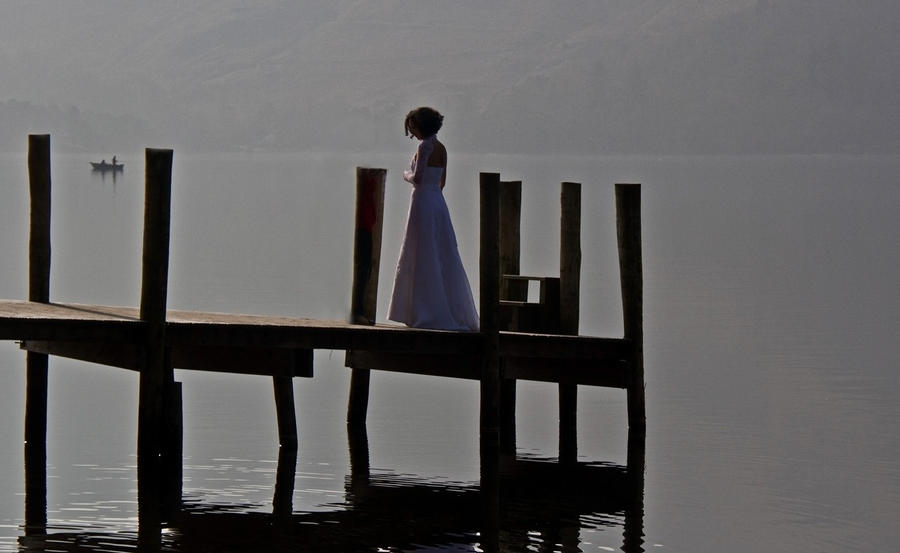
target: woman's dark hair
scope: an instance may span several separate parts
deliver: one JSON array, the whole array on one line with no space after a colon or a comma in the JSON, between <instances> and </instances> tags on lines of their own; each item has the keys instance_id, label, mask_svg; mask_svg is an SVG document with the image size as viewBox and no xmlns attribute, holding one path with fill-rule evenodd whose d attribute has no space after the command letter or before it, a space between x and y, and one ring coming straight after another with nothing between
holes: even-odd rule
<instances>
[{"instance_id":1,"label":"woman's dark hair","mask_svg":"<svg viewBox=\"0 0 900 553\"><path fill-rule=\"evenodd\" d=\"M419 107L412 110L407 114L404 124L406 136L411 136L411 126L414 126L425 138L437 133L441 126L444 118L442 114L430 107Z\"/></svg>"}]
</instances>

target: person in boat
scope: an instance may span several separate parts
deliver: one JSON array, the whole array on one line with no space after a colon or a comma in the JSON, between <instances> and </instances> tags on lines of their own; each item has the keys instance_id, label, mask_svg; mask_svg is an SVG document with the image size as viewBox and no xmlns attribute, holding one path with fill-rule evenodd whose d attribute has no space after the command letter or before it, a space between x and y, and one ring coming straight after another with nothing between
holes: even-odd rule
<instances>
[{"instance_id":1,"label":"person in boat","mask_svg":"<svg viewBox=\"0 0 900 553\"><path fill-rule=\"evenodd\" d=\"M115 166L117 161L117 157L114 155L112 158L112 165Z\"/></svg>"}]
</instances>

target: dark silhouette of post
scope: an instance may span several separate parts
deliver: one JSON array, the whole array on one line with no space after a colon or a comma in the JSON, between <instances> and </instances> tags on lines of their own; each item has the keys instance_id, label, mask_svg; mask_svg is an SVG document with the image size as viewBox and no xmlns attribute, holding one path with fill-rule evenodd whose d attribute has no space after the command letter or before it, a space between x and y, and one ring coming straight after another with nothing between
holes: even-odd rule
<instances>
[{"instance_id":1,"label":"dark silhouette of post","mask_svg":"<svg viewBox=\"0 0 900 553\"><path fill-rule=\"evenodd\" d=\"M499 352L500 230L499 173L480 173L480 254L479 258L480 312L480 330L483 342L483 361L480 388L480 436L481 488L483 496L483 507L482 546L485 551L495 551L499 530L500 508L500 482L499 473L501 393L500 360Z\"/></svg>"},{"instance_id":2,"label":"dark silhouette of post","mask_svg":"<svg viewBox=\"0 0 900 553\"><path fill-rule=\"evenodd\" d=\"M563 182L561 186L560 262L560 330L562 334L578 335L579 330L580 298L581 242L581 184L572 182ZM565 463L573 463L577 461L577 385L573 383L560 383L558 387L559 393L559 461Z\"/></svg>"},{"instance_id":3,"label":"dark silhouette of post","mask_svg":"<svg viewBox=\"0 0 900 553\"><path fill-rule=\"evenodd\" d=\"M629 432L644 433L646 428L643 352L643 326L642 309L643 305L640 184L616 184L617 237L618 241L621 286L623 303L624 338L632 342L634 349L634 361L628 372L628 412Z\"/></svg>"},{"instance_id":4,"label":"dark silhouette of post","mask_svg":"<svg viewBox=\"0 0 900 553\"><path fill-rule=\"evenodd\" d=\"M622 551L631 552L643 551L644 537L644 518L645 452L646 437L643 431L633 431L629 428L627 446L627 483L628 489L623 532L623 542Z\"/></svg>"},{"instance_id":5,"label":"dark silhouette of post","mask_svg":"<svg viewBox=\"0 0 900 553\"><path fill-rule=\"evenodd\" d=\"M279 448L276 476L275 489L273 497L273 512L278 520L285 520L289 522L292 512L292 502L295 485L298 451L297 447L285 447L283 446Z\"/></svg>"},{"instance_id":6,"label":"dark silhouette of post","mask_svg":"<svg viewBox=\"0 0 900 553\"><path fill-rule=\"evenodd\" d=\"M48 401L48 355L27 351L26 363L25 460L25 534L45 533L47 520L46 509L46 440ZM49 303L51 253L50 228L51 202L50 135L28 135L28 162L30 205L29 266L29 301Z\"/></svg>"},{"instance_id":7,"label":"dark silhouette of post","mask_svg":"<svg viewBox=\"0 0 900 553\"><path fill-rule=\"evenodd\" d=\"M378 281L382 238L385 185L387 169L357 167L356 212L354 255L354 267L351 306L351 323L373 325L376 318ZM351 426L364 425L366 421L370 380L370 369L352 368L347 420L347 424Z\"/></svg>"},{"instance_id":8,"label":"dark silhouette of post","mask_svg":"<svg viewBox=\"0 0 900 553\"><path fill-rule=\"evenodd\" d=\"M521 203L522 181L500 181L500 230L499 251L501 283L500 298L506 300L523 301L527 299L527 280L502 279L502 275L519 275L521 271ZM500 448L505 455L515 455L516 447L516 379L501 379Z\"/></svg>"},{"instance_id":9,"label":"dark silhouette of post","mask_svg":"<svg viewBox=\"0 0 900 553\"><path fill-rule=\"evenodd\" d=\"M494 452L499 445L500 387L499 337L499 310L500 264L499 232L500 224L499 191L499 173L480 173L480 180L480 296L480 328L484 343L483 355L484 359L481 381L481 407L480 424L482 451Z\"/></svg>"},{"instance_id":10,"label":"dark silhouette of post","mask_svg":"<svg viewBox=\"0 0 900 553\"><path fill-rule=\"evenodd\" d=\"M165 330L170 234L172 150L146 149L144 225L142 265L142 285L140 305L140 318L146 324L147 332L140 375L138 430L138 491L140 532L143 540L157 541L161 519L161 502L166 493L161 488L164 484L163 467L171 464L173 452L167 450L164 434L165 410L174 408L171 401L167 402L175 383L170 357L165 344Z\"/></svg>"},{"instance_id":11,"label":"dark silhouette of post","mask_svg":"<svg viewBox=\"0 0 900 553\"><path fill-rule=\"evenodd\" d=\"M296 450L298 446L298 432L296 420L296 411L293 386L293 378L289 376L273 376L273 383L279 444L282 449L286 448ZM311 358L312 351L310 349L309 353Z\"/></svg>"}]
</instances>

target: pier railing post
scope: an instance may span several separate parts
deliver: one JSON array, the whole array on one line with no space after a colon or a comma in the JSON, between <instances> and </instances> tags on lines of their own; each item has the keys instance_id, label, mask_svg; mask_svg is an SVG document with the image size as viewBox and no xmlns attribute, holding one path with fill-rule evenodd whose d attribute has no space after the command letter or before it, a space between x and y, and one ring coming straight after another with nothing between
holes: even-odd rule
<instances>
[{"instance_id":1,"label":"pier railing post","mask_svg":"<svg viewBox=\"0 0 900 553\"><path fill-rule=\"evenodd\" d=\"M482 451L489 450L495 451L499 443L500 382L499 337L499 287L500 283L499 264L500 257L499 240L500 217L499 200L499 173L480 173L480 280L480 327L484 342L484 358L481 381L481 409L480 422Z\"/></svg>"},{"instance_id":2,"label":"pier railing post","mask_svg":"<svg viewBox=\"0 0 900 553\"><path fill-rule=\"evenodd\" d=\"M581 184L572 182L562 182L561 187L560 262L560 325L562 334L577 335L579 331L580 300L581 240ZM559 460L563 463L574 463L577 459L577 385L570 383L560 383L558 387L559 393Z\"/></svg>"},{"instance_id":3,"label":"pier railing post","mask_svg":"<svg viewBox=\"0 0 900 553\"><path fill-rule=\"evenodd\" d=\"M374 324L376 318L378 283L382 237L386 169L357 167L356 176L356 204L354 256L354 266L351 305L351 322L358 324ZM352 368L347 418L347 425L358 427L366 423L370 378L370 369Z\"/></svg>"},{"instance_id":4,"label":"pier railing post","mask_svg":"<svg viewBox=\"0 0 900 553\"><path fill-rule=\"evenodd\" d=\"M25 533L43 533L46 528L46 450L48 374L48 355L27 351L26 358L25 460ZM49 302L51 254L50 227L51 201L51 180L50 135L28 135L28 163L30 206L29 261L29 302Z\"/></svg>"},{"instance_id":5,"label":"pier railing post","mask_svg":"<svg viewBox=\"0 0 900 553\"><path fill-rule=\"evenodd\" d=\"M643 351L643 288L642 265L641 224L641 205L640 184L616 184L617 237L618 241L621 286L623 302L624 338L631 341L634 346L634 360L628 376L628 411L629 431L642 434L646 428Z\"/></svg>"},{"instance_id":6,"label":"pier railing post","mask_svg":"<svg viewBox=\"0 0 900 553\"><path fill-rule=\"evenodd\" d=\"M164 467L170 472L174 462L181 462L172 458L176 453L164 437L165 419L173 420L177 417L165 415L166 411L177 408L171 401L166 401L175 385L172 367L165 341L165 332L170 233L172 150L149 149L145 149L145 194L140 317L147 327L144 359L140 371L138 430L138 490L141 525L153 532L153 527L158 527L162 495L161 484L173 484L162 480Z\"/></svg>"},{"instance_id":7,"label":"pier railing post","mask_svg":"<svg viewBox=\"0 0 900 553\"><path fill-rule=\"evenodd\" d=\"M481 489L483 500L483 522L482 535L490 543L492 536L497 536L499 531L500 503L499 478L500 444L501 384L499 344L500 253L499 240L500 226L499 173L480 173L480 254L479 258L480 314L480 330L483 342L483 360L480 387L480 435Z\"/></svg>"},{"instance_id":8,"label":"pier railing post","mask_svg":"<svg viewBox=\"0 0 900 553\"><path fill-rule=\"evenodd\" d=\"M500 181L499 186L500 219L499 258L501 279L504 274L521 274L521 211L522 181ZM500 426L501 451L507 455L516 455L516 407L517 383L515 379L501 379ZM527 299L527 282L518 280L501 281L500 299L523 301Z\"/></svg>"}]
</instances>

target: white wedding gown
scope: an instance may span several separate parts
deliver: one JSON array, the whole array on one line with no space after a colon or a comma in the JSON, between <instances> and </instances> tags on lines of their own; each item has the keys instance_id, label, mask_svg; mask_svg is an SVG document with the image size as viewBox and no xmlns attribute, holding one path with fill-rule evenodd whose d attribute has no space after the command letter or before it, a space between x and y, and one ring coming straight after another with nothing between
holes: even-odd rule
<instances>
[{"instance_id":1,"label":"white wedding gown","mask_svg":"<svg viewBox=\"0 0 900 553\"><path fill-rule=\"evenodd\" d=\"M444 168L428 166L427 161L433 150L435 135L421 141L409 171L404 171L404 179L413 185L407 222L397 267L388 315L390 320L404 323L411 327L452 330L479 330L479 321L470 286L458 252L456 237L441 187Z\"/></svg>"}]
</instances>

